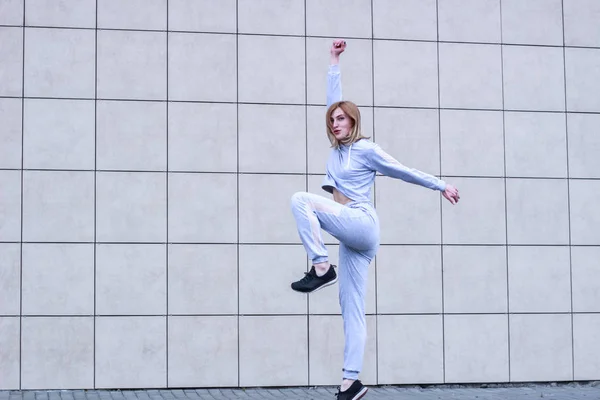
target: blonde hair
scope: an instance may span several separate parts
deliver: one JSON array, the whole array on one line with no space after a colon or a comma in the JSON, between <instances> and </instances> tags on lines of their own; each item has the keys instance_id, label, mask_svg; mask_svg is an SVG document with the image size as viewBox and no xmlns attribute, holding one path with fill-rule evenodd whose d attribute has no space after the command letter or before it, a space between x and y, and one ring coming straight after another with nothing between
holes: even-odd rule
<instances>
[{"instance_id":1,"label":"blonde hair","mask_svg":"<svg viewBox=\"0 0 600 400\"><path fill-rule=\"evenodd\" d=\"M333 103L326 112L326 117L327 135L333 147L339 147L340 143L333 133L333 125L331 121L333 112L339 108L344 112L344 114L352 120L352 127L349 136L342 143L350 144L362 139L366 139L370 138L362 135L361 126L361 118L359 109L353 102L347 101L338 101L340 102Z\"/></svg>"}]
</instances>

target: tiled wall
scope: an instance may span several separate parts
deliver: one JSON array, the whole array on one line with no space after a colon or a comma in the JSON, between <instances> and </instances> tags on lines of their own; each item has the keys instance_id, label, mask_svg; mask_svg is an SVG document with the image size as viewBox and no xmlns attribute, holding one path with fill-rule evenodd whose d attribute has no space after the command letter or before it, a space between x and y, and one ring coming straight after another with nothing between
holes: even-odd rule
<instances>
[{"instance_id":1,"label":"tiled wall","mask_svg":"<svg viewBox=\"0 0 600 400\"><path fill-rule=\"evenodd\" d=\"M336 287L307 297L290 291L288 283L301 277L308 264L288 204L294 191L319 192L328 146L324 131L325 79L332 37L347 37L348 49L342 57L344 96L360 104L365 132L405 164L444 177L461 190L461 203L454 207L429 190L387 178L377 179L374 198L382 223L382 247L370 270L367 304L369 336L362 378L367 384L581 380L600 379L600 115L600 1L591 0L0 0L0 385L1 389L171 387L337 384L341 376L343 340ZM335 240L326 235L334 262L338 260Z\"/></svg>"}]
</instances>

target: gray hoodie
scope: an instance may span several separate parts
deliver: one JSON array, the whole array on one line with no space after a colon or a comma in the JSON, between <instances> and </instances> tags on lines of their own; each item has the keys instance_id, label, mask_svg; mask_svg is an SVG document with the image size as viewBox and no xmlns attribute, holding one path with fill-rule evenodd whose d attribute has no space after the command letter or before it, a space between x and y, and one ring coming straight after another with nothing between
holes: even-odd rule
<instances>
[{"instance_id":1,"label":"gray hoodie","mask_svg":"<svg viewBox=\"0 0 600 400\"><path fill-rule=\"evenodd\" d=\"M426 173L404 166L384 151L378 145L367 139L362 139L349 145L340 144L338 148L332 148L326 166L326 175L322 184L322 188L331 194L334 188L351 200L358 202L370 202L372 186L377 172L390 177L399 179L435 190L444 191L446 185L444 181ZM330 65L327 81L327 106L342 100L341 74L339 65Z\"/></svg>"}]
</instances>

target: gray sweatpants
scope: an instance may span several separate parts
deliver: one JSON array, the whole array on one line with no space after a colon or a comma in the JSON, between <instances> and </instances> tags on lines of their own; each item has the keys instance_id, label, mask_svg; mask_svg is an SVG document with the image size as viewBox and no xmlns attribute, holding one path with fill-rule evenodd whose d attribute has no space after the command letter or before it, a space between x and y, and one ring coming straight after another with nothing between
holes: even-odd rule
<instances>
[{"instance_id":1,"label":"gray sweatpants","mask_svg":"<svg viewBox=\"0 0 600 400\"><path fill-rule=\"evenodd\" d=\"M342 205L324 197L308 193L300 192L292 195L291 208L297 223L298 232L310 259L314 264L328 261L328 254L321 235L321 228L340 241L339 254L339 299L344 326L345 341L343 379L357 379L362 367L367 334L365 314L365 295L369 264L376 254L379 244L379 221L373 206L366 202L354 202Z\"/></svg>"}]
</instances>

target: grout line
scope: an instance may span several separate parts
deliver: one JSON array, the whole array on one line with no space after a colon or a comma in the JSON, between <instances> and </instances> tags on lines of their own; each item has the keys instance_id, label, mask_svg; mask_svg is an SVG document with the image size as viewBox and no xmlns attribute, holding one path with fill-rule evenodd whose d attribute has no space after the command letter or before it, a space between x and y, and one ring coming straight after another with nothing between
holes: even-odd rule
<instances>
[{"instance_id":1,"label":"grout line","mask_svg":"<svg viewBox=\"0 0 600 400\"><path fill-rule=\"evenodd\" d=\"M368 317L377 316L440 316L444 315L459 316L517 315L570 315L596 315L600 316L600 311L583 311L570 313L570 311L533 311L503 312L447 312L443 313L439 312L398 312L364 313ZM235 314L229 313L180 313L158 314L99 314L94 317L101 318L131 318L129 317L142 318L173 317L197 317L210 318L233 317L239 316L248 318L255 317L276 317L280 316L289 317L302 317L308 315L305 313L265 313L254 312L252 313ZM95 316L91 314L39 314L32 313L23 315L24 318L90 318ZM307 314L310 316L323 317L332 316L334 317L341 316L341 313L315 313ZM20 314L0 314L0 317L5 317L18 318Z\"/></svg>"},{"instance_id":2,"label":"grout line","mask_svg":"<svg viewBox=\"0 0 600 400\"><path fill-rule=\"evenodd\" d=\"M166 202L165 206L166 212L166 240L167 244L165 246L166 291L166 309L167 317L165 318L166 328L165 326L166 334L165 339L166 353L166 357L165 361L166 365L166 382L165 387L169 388L169 319L168 315L169 305L169 231L169 103L167 100L166 105L166 122L165 126L166 130L166 170L165 174L166 184ZM166 44L166 99L169 100L169 0L166 0L166 26L167 30L165 34Z\"/></svg>"},{"instance_id":3,"label":"grout line","mask_svg":"<svg viewBox=\"0 0 600 400\"><path fill-rule=\"evenodd\" d=\"M570 297L571 319L571 350L572 374L571 379L575 380L575 338L574 327L573 304L573 274L572 251L572 234L571 211L571 206L570 179L567 179L567 210L568 218L569 240L569 255L570 277ZM565 133L567 173L567 177L570 177L569 159L569 155L568 112L567 114L568 107L567 84L565 33L564 0L561 0L562 33L563 47L563 72L564 94L565 120Z\"/></svg>"},{"instance_id":4,"label":"grout line","mask_svg":"<svg viewBox=\"0 0 600 400\"><path fill-rule=\"evenodd\" d=\"M163 103L167 102L171 103L198 104L226 104L257 105L269 106L326 107L325 103L292 103L270 102L252 102L250 101L240 102L213 100L203 100L153 99L129 98L102 98L80 97L63 97L41 96L25 96L25 99L32 100L64 100L91 101L114 102L124 102ZM374 108L408 110L439 110L462 111L489 111L523 113L568 114L587 114L596 115L600 114L600 110L596 111L582 111L570 110L566 111L554 110L503 109L489 108L444 107L411 106L399 105L387 105L381 104L377 105L369 104L357 104L359 108L364 109ZM0 95L0 99L21 99L21 96L4 95Z\"/></svg>"},{"instance_id":5,"label":"grout line","mask_svg":"<svg viewBox=\"0 0 600 400\"><path fill-rule=\"evenodd\" d=\"M94 287L93 292L94 299L93 334L93 388L96 388L96 336L97 292L97 112L98 76L98 31L97 27L98 23L98 0L95 0L95 6L96 10L95 17L95 69L94 86L95 90L94 97L94 251L93 249L94 259L93 265L94 271L94 279L93 283Z\"/></svg>"},{"instance_id":6,"label":"grout line","mask_svg":"<svg viewBox=\"0 0 600 400\"><path fill-rule=\"evenodd\" d=\"M504 46L500 46L501 62L501 79L502 101L502 114L503 146L504 182L505 224L505 240L506 278L506 308L508 313L507 322L507 344L508 376L508 381L511 382L511 351L510 318L510 298L509 275L509 261L508 228L507 179L508 181L506 162L506 132L505 119L506 113L505 109L504 70ZM502 2L501 0L499 5L500 15L500 29L501 41L503 41L503 25Z\"/></svg>"},{"instance_id":7,"label":"grout line","mask_svg":"<svg viewBox=\"0 0 600 400\"><path fill-rule=\"evenodd\" d=\"M496 42L466 41L437 40L417 39L402 39L390 37L376 37L369 38L356 36L347 36L346 38L350 40L367 40L399 42L433 43L474 45L491 46L501 46L538 47L559 48L600 49L600 47L596 46L546 44L507 42L508 43ZM60 26L36 25L24 25L0 24L0 28L22 28L56 30L94 30L103 31L153 33L164 33L168 30L156 29L115 28L105 27L100 28L90 27ZM242 32L210 31L201 31L179 30L175 29L168 32L183 34L210 35L229 35L269 37L296 38L303 38L305 35ZM307 38L312 38L333 39L333 36L315 35L306 35Z\"/></svg>"},{"instance_id":8,"label":"grout line","mask_svg":"<svg viewBox=\"0 0 600 400\"><path fill-rule=\"evenodd\" d=\"M273 242L181 242L106 242L102 241L70 242L59 241L53 242L25 241L0 241L0 244L17 244L21 243L25 244L48 245L58 244L81 245L88 245L90 244L103 245L195 245L214 246L233 245L239 244L241 246L302 246L301 242L288 242L290 243L281 242L277 243ZM444 247L526 247L577 247L581 248L592 247L599 247L598 244L545 244L534 243L524 244L511 244L485 243L444 243ZM415 247L422 246L440 246L442 243L381 243L380 246L394 246L398 247L407 246ZM326 245L337 245L337 242L325 242Z\"/></svg>"},{"instance_id":9,"label":"grout line","mask_svg":"<svg viewBox=\"0 0 600 400\"><path fill-rule=\"evenodd\" d=\"M379 335L378 302L378 259L376 255L373 262L374 263L375 305L375 347L376 351L375 380L378 385L379 383ZM373 106L375 103L375 73L374 48L375 44L374 37L374 1L371 0L371 73L372 95L371 99ZM375 107L372 107L372 119L373 141L376 142L376 136ZM375 181L373 185L373 204L376 209L377 202L377 182Z\"/></svg>"},{"instance_id":10,"label":"grout line","mask_svg":"<svg viewBox=\"0 0 600 400\"><path fill-rule=\"evenodd\" d=\"M20 206L20 270L19 315L19 389L22 389L22 367L23 363L22 352L23 330L23 242L24 210L24 135L25 99L25 39L26 41L25 34L25 6L26 0L23 0L23 16L22 39L22 83L21 87L22 91L21 96L21 162L20 177L21 181Z\"/></svg>"},{"instance_id":11,"label":"grout line","mask_svg":"<svg viewBox=\"0 0 600 400\"><path fill-rule=\"evenodd\" d=\"M304 0L304 69L305 103L308 103L308 80L307 73L308 65L307 56L308 51L307 49L308 45L307 32L307 9L306 0ZM307 316L306 314L307 328L307 380L309 387L311 383L310 364L311 358L310 335L310 293L306 298ZM309 160L308 153L308 104L305 104L304 110L305 114L305 188L308 193L309 190L309 181L308 164ZM305 263L308 267L308 254L304 256Z\"/></svg>"},{"instance_id":12,"label":"grout line","mask_svg":"<svg viewBox=\"0 0 600 400\"><path fill-rule=\"evenodd\" d=\"M240 124L239 117L240 96L239 91L239 8L239 0L236 0L236 85L236 159L237 163L236 168L236 211L237 215L236 219L237 229L236 247L237 269L237 318L237 382L239 387L241 384L241 374L240 357L241 353L240 346L240 265L240 150L240 140L239 136L240 132L239 128Z\"/></svg>"},{"instance_id":13,"label":"grout line","mask_svg":"<svg viewBox=\"0 0 600 400\"><path fill-rule=\"evenodd\" d=\"M444 258L443 225L443 196L439 195L440 217L440 256L441 278L441 303L442 339L442 360L443 372L442 381L446 383L446 359L445 326L445 312L444 289ZM439 166L440 176L443 176L442 172L442 146L441 113L440 62L439 17L439 0L436 0L436 47L437 77L437 103L438 125Z\"/></svg>"},{"instance_id":14,"label":"grout line","mask_svg":"<svg viewBox=\"0 0 600 400\"><path fill-rule=\"evenodd\" d=\"M36 172L96 172L109 174L110 173L120 173L124 174L133 173L144 173L163 174L167 172L170 174L203 174L226 175L255 175L262 176L266 175L281 176L325 176L325 173L295 172L262 172L208 171L155 170L119 170L115 169L111 170L95 169L53 169L49 168L45 169L37 168L24 168L23 171ZM594 181L600 180L600 177L595 178L591 177L584 177L580 178L572 177L552 177L530 176L495 176L491 175L487 176L459 175L439 175L448 178L486 179L510 179L533 180L571 180ZM20 168L0 168L0 171L21 171ZM376 176L382 176L380 173Z\"/></svg>"},{"instance_id":15,"label":"grout line","mask_svg":"<svg viewBox=\"0 0 600 400\"><path fill-rule=\"evenodd\" d=\"M237 102L231 101L207 100L154 99L130 98L107 98L73 97L28 96L24 97L29 100L68 100L88 101L117 102L167 103L202 104L227 104L256 105L269 106L326 107L325 103L305 103L261 102L243 101ZM595 115L600 114L600 110L596 111L576 111L572 110L566 111L555 110L511 109L483 108L451 107L440 107L394 105L380 104L376 105L372 104L357 104L359 108L364 109L377 108L388 109L411 110L438 110L463 111L487 111L527 113L564 114L564 113L581 114L590 114ZM20 99L22 96L0 95L0 98L15 99Z\"/></svg>"}]
</instances>

